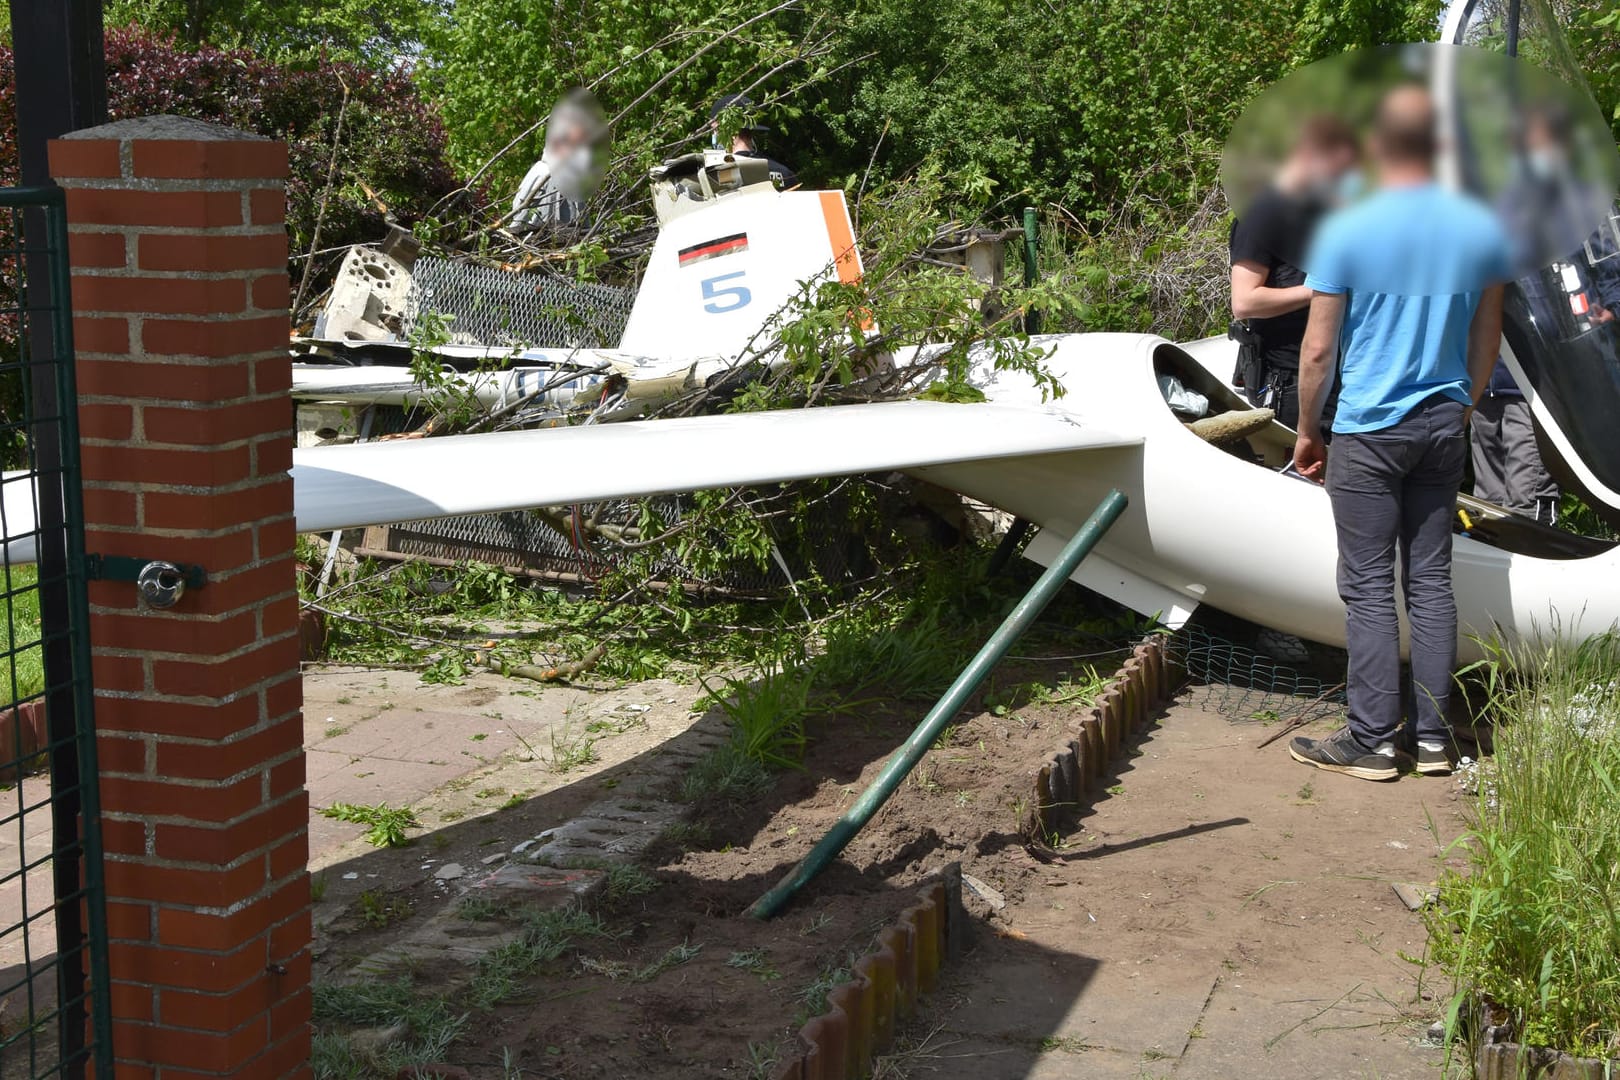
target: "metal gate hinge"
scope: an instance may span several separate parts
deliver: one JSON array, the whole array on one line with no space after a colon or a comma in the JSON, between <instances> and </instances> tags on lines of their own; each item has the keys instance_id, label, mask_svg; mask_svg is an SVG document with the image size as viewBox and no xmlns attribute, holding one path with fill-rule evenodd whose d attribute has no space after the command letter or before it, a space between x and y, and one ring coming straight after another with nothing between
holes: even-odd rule
<instances>
[{"instance_id":1,"label":"metal gate hinge","mask_svg":"<svg viewBox=\"0 0 1620 1080\"><path fill-rule=\"evenodd\" d=\"M90 554L85 557L85 571L87 580L125 581L134 583L142 597L154 608L171 608L188 589L203 588L207 582L206 572L202 566L127 556Z\"/></svg>"}]
</instances>

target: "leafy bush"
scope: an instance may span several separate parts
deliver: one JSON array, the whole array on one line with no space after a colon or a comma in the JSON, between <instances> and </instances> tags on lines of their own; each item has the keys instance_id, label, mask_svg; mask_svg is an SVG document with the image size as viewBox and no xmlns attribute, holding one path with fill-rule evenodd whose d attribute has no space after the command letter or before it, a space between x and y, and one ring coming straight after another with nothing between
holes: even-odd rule
<instances>
[{"instance_id":1,"label":"leafy bush","mask_svg":"<svg viewBox=\"0 0 1620 1080\"><path fill-rule=\"evenodd\" d=\"M1500 648L1475 669L1491 692L1497 720L1494 758L1484 765L1471 807L1472 829L1459 843L1467 859L1467 872L1448 872L1440 884L1440 903L1428 914L1432 954L1457 983L1447 1020L1454 1029L1474 992L1484 995L1509 1009L1520 1041L1608 1057L1620 1054L1620 633L1612 632L1575 646Z\"/></svg>"}]
</instances>

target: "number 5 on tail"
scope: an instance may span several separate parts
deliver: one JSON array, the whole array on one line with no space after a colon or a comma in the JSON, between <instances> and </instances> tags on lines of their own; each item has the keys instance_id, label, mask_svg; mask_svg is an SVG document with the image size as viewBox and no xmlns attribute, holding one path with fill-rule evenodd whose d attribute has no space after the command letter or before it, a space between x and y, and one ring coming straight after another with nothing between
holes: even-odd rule
<instances>
[{"instance_id":1,"label":"number 5 on tail","mask_svg":"<svg viewBox=\"0 0 1620 1080\"><path fill-rule=\"evenodd\" d=\"M721 283L745 277L745 271L737 271L706 279L701 282L702 298L708 302L704 304L704 310L714 315L740 309L751 303L752 296L748 287L739 283L721 287Z\"/></svg>"}]
</instances>

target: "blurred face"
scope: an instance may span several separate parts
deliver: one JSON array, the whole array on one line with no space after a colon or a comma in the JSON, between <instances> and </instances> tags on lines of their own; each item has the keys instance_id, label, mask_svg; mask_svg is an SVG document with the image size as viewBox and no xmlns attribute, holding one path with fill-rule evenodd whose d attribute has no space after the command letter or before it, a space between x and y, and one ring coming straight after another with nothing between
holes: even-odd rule
<instances>
[{"instance_id":1,"label":"blurred face","mask_svg":"<svg viewBox=\"0 0 1620 1080\"><path fill-rule=\"evenodd\" d=\"M1525 153L1527 162L1532 173L1537 176L1546 178L1560 174L1565 168L1568 158L1567 147L1544 119L1533 118L1528 122L1525 132Z\"/></svg>"},{"instance_id":2,"label":"blurred face","mask_svg":"<svg viewBox=\"0 0 1620 1080\"><path fill-rule=\"evenodd\" d=\"M558 118L562 121L556 125L557 130L548 134L547 149L554 160L566 160L588 145L590 139L587 127L576 118Z\"/></svg>"}]
</instances>

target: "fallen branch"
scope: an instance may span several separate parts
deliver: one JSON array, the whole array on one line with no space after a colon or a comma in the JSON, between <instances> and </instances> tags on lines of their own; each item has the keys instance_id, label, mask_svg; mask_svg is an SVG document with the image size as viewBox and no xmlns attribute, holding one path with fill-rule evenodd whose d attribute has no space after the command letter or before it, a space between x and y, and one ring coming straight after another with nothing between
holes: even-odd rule
<instances>
[{"instance_id":1,"label":"fallen branch","mask_svg":"<svg viewBox=\"0 0 1620 1080\"><path fill-rule=\"evenodd\" d=\"M577 660L549 668L544 668L537 665L506 665L493 657L483 657L485 666L491 670L509 677L517 677L545 683L570 681L592 669L606 654L606 644L598 644Z\"/></svg>"}]
</instances>

